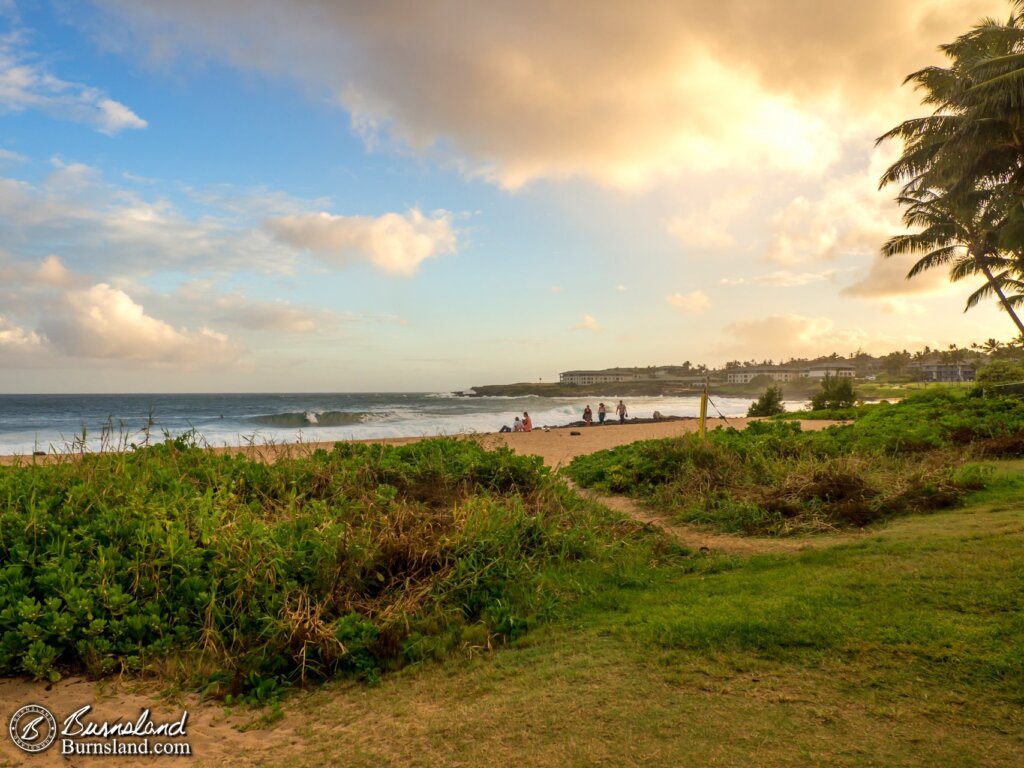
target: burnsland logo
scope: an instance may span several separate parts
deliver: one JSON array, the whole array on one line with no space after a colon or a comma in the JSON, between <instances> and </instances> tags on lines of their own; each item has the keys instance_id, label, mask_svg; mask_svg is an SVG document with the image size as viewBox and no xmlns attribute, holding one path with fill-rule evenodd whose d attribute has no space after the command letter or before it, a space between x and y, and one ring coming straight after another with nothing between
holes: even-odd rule
<instances>
[{"instance_id":1,"label":"burnsland logo","mask_svg":"<svg viewBox=\"0 0 1024 768\"><path fill-rule=\"evenodd\" d=\"M92 705L84 706L67 716L59 726L55 716L45 707L33 704L19 708L12 716L9 725L9 733L16 746L27 753L41 753L59 738L61 755L191 755L191 745L185 740L188 712L184 710L177 720L158 722L153 720L149 709L144 709L133 722L120 719L113 721L87 719Z\"/></svg>"},{"instance_id":2,"label":"burnsland logo","mask_svg":"<svg viewBox=\"0 0 1024 768\"><path fill-rule=\"evenodd\" d=\"M16 746L28 753L36 753L41 752L48 748L56 738L58 730L56 720L52 713L43 706L31 704L18 709L11 718L9 725L9 733Z\"/></svg>"}]
</instances>

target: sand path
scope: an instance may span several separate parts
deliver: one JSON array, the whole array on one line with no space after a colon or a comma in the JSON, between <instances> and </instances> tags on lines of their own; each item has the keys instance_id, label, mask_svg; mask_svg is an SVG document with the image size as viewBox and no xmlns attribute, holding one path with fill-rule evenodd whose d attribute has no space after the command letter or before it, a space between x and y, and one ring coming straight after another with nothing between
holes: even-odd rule
<instances>
[{"instance_id":1,"label":"sand path","mask_svg":"<svg viewBox=\"0 0 1024 768\"><path fill-rule=\"evenodd\" d=\"M763 554L781 554L798 552L807 549L816 549L854 541L868 534L861 531L854 531L814 536L781 538L775 537L753 537L718 533L706 530L698 526L671 522L653 513L633 499L623 496L609 496L598 494L570 483L578 493L620 514L662 530L690 549L705 552L718 552L738 556L749 556Z\"/></svg>"}]
</instances>

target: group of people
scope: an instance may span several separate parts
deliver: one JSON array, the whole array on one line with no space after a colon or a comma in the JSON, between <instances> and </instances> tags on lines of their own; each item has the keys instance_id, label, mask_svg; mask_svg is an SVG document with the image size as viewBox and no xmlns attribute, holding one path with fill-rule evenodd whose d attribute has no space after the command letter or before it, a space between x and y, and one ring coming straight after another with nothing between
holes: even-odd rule
<instances>
[{"instance_id":1,"label":"group of people","mask_svg":"<svg viewBox=\"0 0 1024 768\"><path fill-rule=\"evenodd\" d=\"M615 410L618 416L620 424L624 423L628 416L626 406L621 399ZM607 406L602 402L599 404L597 413L599 425L604 425L607 415ZM583 412L583 420L587 426L591 426L593 421L593 411L588 403Z\"/></svg>"},{"instance_id":2,"label":"group of people","mask_svg":"<svg viewBox=\"0 0 1024 768\"><path fill-rule=\"evenodd\" d=\"M532 420L528 413L524 411L521 420L519 416L515 417L512 427L504 424L499 431L500 433L515 432L531 432L533 428Z\"/></svg>"},{"instance_id":3,"label":"group of people","mask_svg":"<svg viewBox=\"0 0 1024 768\"><path fill-rule=\"evenodd\" d=\"M519 432L533 432L533 424L528 412L524 411L522 417L516 416L512 426L503 425L499 431L500 433ZM620 424L624 424L628 416L626 405L621 399L615 409ZM605 404L600 402L597 411L599 425L603 425L607 419L608 409ZM593 411L588 403L583 412L583 420L587 426L591 426L593 422Z\"/></svg>"}]
</instances>

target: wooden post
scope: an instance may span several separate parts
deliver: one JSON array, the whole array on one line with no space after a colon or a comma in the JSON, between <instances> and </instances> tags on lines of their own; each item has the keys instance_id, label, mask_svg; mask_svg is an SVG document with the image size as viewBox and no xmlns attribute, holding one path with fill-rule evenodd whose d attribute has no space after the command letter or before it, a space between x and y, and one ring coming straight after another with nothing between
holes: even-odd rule
<instances>
[{"instance_id":1,"label":"wooden post","mask_svg":"<svg viewBox=\"0 0 1024 768\"><path fill-rule=\"evenodd\" d=\"M702 439L706 436L706 423L708 398L707 383L707 379L705 379L704 388L701 397L700 404L699 433Z\"/></svg>"}]
</instances>

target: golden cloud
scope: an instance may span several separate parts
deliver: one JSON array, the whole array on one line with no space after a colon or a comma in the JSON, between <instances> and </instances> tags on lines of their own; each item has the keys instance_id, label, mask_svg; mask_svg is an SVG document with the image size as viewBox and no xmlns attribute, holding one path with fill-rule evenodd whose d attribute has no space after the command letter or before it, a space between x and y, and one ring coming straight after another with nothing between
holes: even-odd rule
<instances>
[{"instance_id":1,"label":"golden cloud","mask_svg":"<svg viewBox=\"0 0 1024 768\"><path fill-rule=\"evenodd\" d=\"M631 5L570 0L556 4L534 0L516 3L476 2L335 3L327 0L281 3L271 0L103 0L158 53L185 46L241 67L289 77L335 96L350 113L354 127L371 143L391 142L416 153L431 153L511 189L537 178L586 177L607 185L632 187L691 170L746 167L820 171L838 158L844 136L876 135L917 104L917 96L899 85L908 73L940 59L935 47L969 28L982 14L1005 14L1008 5L1000 0L875 0L780 3L763 0L657 0Z\"/></svg>"}]
</instances>

